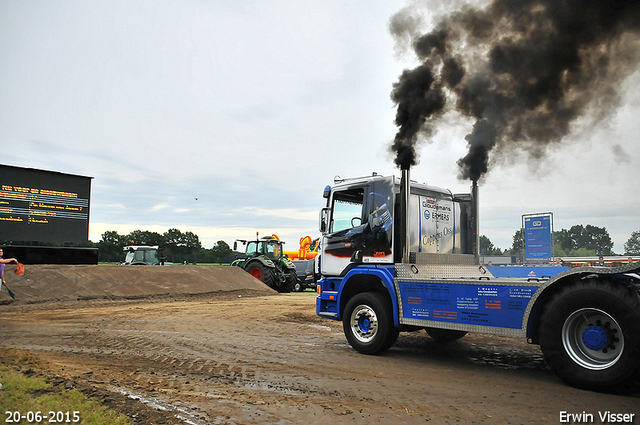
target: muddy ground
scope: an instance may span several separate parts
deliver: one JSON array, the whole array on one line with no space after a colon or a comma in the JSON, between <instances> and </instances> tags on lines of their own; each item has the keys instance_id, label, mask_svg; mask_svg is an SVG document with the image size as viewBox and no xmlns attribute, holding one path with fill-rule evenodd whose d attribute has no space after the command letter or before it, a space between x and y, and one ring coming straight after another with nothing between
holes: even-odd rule
<instances>
[{"instance_id":1,"label":"muddy ground","mask_svg":"<svg viewBox=\"0 0 640 425\"><path fill-rule=\"evenodd\" d=\"M423 332L401 334L395 346L382 356L367 356L356 353L347 343L340 323L316 317L314 292L278 294L243 273L223 267L138 267L80 266L75 267L31 266L23 278L7 273L8 283L20 300L11 302L4 287L0 295L0 360L32 374L45 374L58 389L72 386L128 415L134 423L147 424L358 424L362 423L451 424L562 424L561 412L594 415L576 423L601 423L599 412L635 414L631 423L640 424L640 387L623 395L593 393L572 388L559 381L548 369L538 348L519 339L472 334L450 344L437 344Z\"/></svg>"}]
</instances>

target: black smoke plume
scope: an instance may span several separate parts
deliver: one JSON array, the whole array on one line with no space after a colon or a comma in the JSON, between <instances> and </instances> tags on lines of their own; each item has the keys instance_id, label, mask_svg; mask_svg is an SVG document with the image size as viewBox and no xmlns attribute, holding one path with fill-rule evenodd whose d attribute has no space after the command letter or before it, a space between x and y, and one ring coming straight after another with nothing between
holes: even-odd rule
<instances>
[{"instance_id":1,"label":"black smoke plume","mask_svg":"<svg viewBox=\"0 0 640 425\"><path fill-rule=\"evenodd\" d=\"M405 70L393 87L391 98L397 105L396 123L398 130L391 148L396 154L395 162L402 169L408 168L417 163L416 142L429 138L445 113L452 109L475 122L467 137L468 153L458 161L461 178L476 181L488 171L490 151L497 150L504 154L515 148L523 149L535 157L542 156L548 144L560 142L571 130L571 125L577 118L587 115L596 121L605 117L618 106L620 83L636 69L640 50L640 0L495 0L483 9L466 6L446 16L428 34L416 34L416 18L407 9L391 18L390 31L400 40L409 38L420 65L412 70Z\"/></svg>"}]
</instances>

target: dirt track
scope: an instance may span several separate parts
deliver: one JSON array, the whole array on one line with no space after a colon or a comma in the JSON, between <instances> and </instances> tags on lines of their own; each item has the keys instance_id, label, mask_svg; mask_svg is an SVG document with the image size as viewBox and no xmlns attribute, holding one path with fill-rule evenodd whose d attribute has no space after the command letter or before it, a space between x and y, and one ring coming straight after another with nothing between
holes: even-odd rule
<instances>
[{"instance_id":1,"label":"dirt track","mask_svg":"<svg viewBox=\"0 0 640 425\"><path fill-rule=\"evenodd\" d=\"M265 423L391 423L560 424L560 412L591 413L599 424L598 411L635 414L633 423L640 424L640 390L624 395L597 394L565 386L548 370L537 347L520 340L493 336L471 335L448 345L437 344L422 332L401 335L396 345L382 357L358 355L346 342L340 323L317 318L314 312L315 294L311 292L278 295L266 288L235 287L229 276L219 283L228 289L211 291L205 288L195 296L181 295L179 301L165 296L132 300L105 295L104 299L16 303L0 306L1 360L55 376L58 382L73 385L130 415L138 423L252 424ZM36 358L30 360L13 349L26 350ZM20 295L21 283L14 278L12 289Z\"/></svg>"}]
</instances>

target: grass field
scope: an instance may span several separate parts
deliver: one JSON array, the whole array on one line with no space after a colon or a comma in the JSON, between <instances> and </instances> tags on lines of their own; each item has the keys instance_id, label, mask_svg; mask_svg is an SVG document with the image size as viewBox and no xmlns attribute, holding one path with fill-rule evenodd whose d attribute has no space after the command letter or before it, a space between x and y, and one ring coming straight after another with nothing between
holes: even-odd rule
<instances>
[{"instance_id":1,"label":"grass field","mask_svg":"<svg viewBox=\"0 0 640 425\"><path fill-rule=\"evenodd\" d=\"M131 424L127 417L107 409L97 402L88 398L75 389L69 389L61 382L53 385L45 378L20 372L0 362L0 412L2 416L3 423L24 424L33 423L80 423L86 425L126 425Z\"/></svg>"}]
</instances>

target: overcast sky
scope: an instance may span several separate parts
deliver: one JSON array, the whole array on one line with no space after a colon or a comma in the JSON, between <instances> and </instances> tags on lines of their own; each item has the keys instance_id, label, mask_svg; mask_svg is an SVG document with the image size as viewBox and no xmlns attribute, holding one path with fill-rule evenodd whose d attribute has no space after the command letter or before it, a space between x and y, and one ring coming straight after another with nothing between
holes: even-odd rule
<instances>
[{"instance_id":1,"label":"overcast sky","mask_svg":"<svg viewBox=\"0 0 640 425\"><path fill-rule=\"evenodd\" d=\"M389 19L401 9L421 2L387 1L226 0L208 1L60 1L0 0L0 163L93 177L89 239L97 242L106 230L126 234L137 229L163 233L172 227L196 233L207 249L220 239L230 244L237 238L276 234L293 250L304 235L317 236L318 211L324 204L321 190L337 176L350 177L376 173L400 175L388 150L396 131L390 91L403 69L416 67L415 58L389 35ZM619 252L633 231L640 230L640 183L637 158L640 127L640 72L635 72L628 80L620 82L624 95L622 106L594 130L575 122L572 134L537 162L521 152L495 164L480 185L481 216L480 229L497 247L508 248L524 214L553 211L555 231L578 224L606 227L615 243L614 251ZM459 181L456 160L465 154L470 122L451 113L428 144L420 146L420 164L412 169L412 179L459 192L469 192L469 182ZM427 27L439 2L423 2L420 14Z\"/></svg>"}]
</instances>

